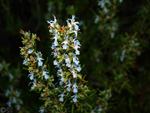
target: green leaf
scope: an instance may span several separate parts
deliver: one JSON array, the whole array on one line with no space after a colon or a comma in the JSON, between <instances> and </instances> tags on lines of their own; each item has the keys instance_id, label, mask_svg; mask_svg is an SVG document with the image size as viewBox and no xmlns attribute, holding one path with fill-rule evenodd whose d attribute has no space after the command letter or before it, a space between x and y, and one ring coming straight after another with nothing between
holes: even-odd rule
<instances>
[{"instance_id":1,"label":"green leaf","mask_svg":"<svg viewBox=\"0 0 150 113\"><path fill-rule=\"evenodd\" d=\"M64 58L62 56L59 60L59 63L63 61Z\"/></svg>"},{"instance_id":2,"label":"green leaf","mask_svg":"<svg viewBox=\"0 0 150 113\"><path fill-rule=\"evenodd\" d=\"M77 78L78 76L81 80L82 79L82 75L78 74L77 73Z\"/></svg>"},{"instance_id":3,"label":"green leaf","mask_svg":"<svg viewBox=\"0 0 150 113\"><path fill-rule=\"evenodd\" d=\"M65 82L68 80L68 76L72 73L68 72L67 71L66 75L64 83Z\"/></svg>"},{"instance_id":4,"label":"green leaf","mask_svg":"<svg viewBox=\"0 0 150 113\"><path fill-rule=\"evenodd\" d=\"M46 108L49 103L47 100L44 105L45 105Z\"/></svg>"},{"instance_id":5,"label":"green leaf","mask_svg":"<svg viewBox=\"0 0 150 113\"><path fill-rule=\"evenodd\" d=\"M72 113L74 113L74 104L72 104Z\"/></svg>"},{"instance_id":6,"label":"green leaf","mask_svg":"<svg viewBox=\"0 0 150 113\"><path fill-rule=\"evenodd\" d=\"M87 103L88 106L91 110L92 108L92 106L91 105Z\"/></svg>"},{"instance_id":7,"label":"green leaf","mask_svg":"<svg viewBox=\"0 0 150 113\"><path fill-rule=\"evenodd\" d=\"M21 37L22 40L25 40L23 39L25 38Z\"/></svg>"}]
</instances>

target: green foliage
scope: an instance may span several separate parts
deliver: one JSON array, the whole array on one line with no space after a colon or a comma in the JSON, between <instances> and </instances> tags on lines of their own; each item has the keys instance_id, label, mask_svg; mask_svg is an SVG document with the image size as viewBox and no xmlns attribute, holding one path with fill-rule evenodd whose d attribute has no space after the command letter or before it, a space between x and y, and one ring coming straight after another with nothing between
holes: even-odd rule
<instances>
[{"instance_id":1,"label":"green foliage","mask_svg":"<svg viewBox=\"0 0 150 113\"><path fill-rule=\"evenodd\" d=\"M149 71L149 57L150 25L149 21L150 17L150 0L140 1L123 0L120 4L120 0L109 0L110 2L105 4L106 10L98 5L99 1L85 0L76 1L64 0L44 1L20 0L22 1L12 0L6 0L8 1L0 0L0 38L0 86L0 95L2 99L0 103L0 106L7 106L7 102L11 95L8 97L5 96L5 90L10 88L11 84L14 88L14 95L17 90L21 91L20 99L23 101L20 111L17 111L17 107L13 103L14 112L37 112L40 106L50 108L49 105L53 105L59 111L70 112L74 113L81 112L89 113L89 109L97 112L97 110L105 109L107 111L101 111L107 113L149 113L150 99L149 80L150 82ZM40 94L29 92L31 84L28 75L27 70L35 70L31 65L27 68L22 66L22 59L19 54L19 47L22 46L20 36L18 33L21 29L30 30L40 36L41 41L35 42L32 38L30 44L39 45L29 49L37 51L38 50L42 51L43 55L43 59L50 59L45 61L45 68L49 71L50 75L56 75L56 69L52 66L53 59L50 54L52 52L49 47L52 41L49 40L49 36L46 20L52 20L52 13L56 16L61 24L64 25L66 19L72 15L77 15L76 19L81 23L79 35L79 39L82 45L80 50L81 54L79 58L81 63L83 65L81 74L78 74L78 78L83 77L87 82L89 89L96 89L94 90L85 90L85 97L79 95L81 99L87 98L87 100L79 102L77 108L75 104L73 104L68 108L70 101L66 100L63 104L58 106L54 104L46 99L43 102L43 98L45 94L51 95L55 92L58 96L57 90L52 90L48 91L41 83L37 84L38 88L34 89ZM38 80L44 80L39 72L36 76ZM52 81L48 82L44 82L49 86L52 86ZM12 79L8 78L10 73L15 77ZM29 42L23 37L23 44ZM37 99L42 95L41 102ZM58 61L62 62L64 55ZM25 54L26 58L30 56L29 54ZM33 61L37 66L37 63L34 59ZM85 103L94 103L92 104L82 104ZM28 65L32 64L28 61ZM69 73L65 74L69 77ZM25 52L22 48L22 52L25 53ZM84 77L80 75L87 75ZM26 70L22 70L23 67ZM57 80L55 76L53 78ZM100 93L97 91L100 90ZM52 78L48 79L52 80Z\"/></svg>"}]
</instances>

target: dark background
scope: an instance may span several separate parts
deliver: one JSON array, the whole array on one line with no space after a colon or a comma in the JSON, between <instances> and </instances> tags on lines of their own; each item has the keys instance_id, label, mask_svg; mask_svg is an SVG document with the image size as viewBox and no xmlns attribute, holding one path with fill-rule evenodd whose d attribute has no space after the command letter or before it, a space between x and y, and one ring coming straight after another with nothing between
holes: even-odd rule
<instances>
[{"instance_id":1,"label":"dark background","mask_svg":"<svg viewBox=\"0 0 150 113\"><path fill-rule=\"evenodd\" d=\"M105 40L105 37L100 39L101 35L95 24L94 25L95 14L98 14L98 7L97 5L98 1L94 0L55 0L51 1L45 0L0 0L0 62L5 61L10 64L9 71L13 70L19 66L20 74L19 81L15 87L22 90L22 94L21 97L24 103L24 112L33 112L37 111L41 103L38 99L39 95L33 92L28 92L29 88L28 85L29 81L27 77L28 72L22 69L22 63L23 59L20 55L20 51L19 47L22 47L20 29L34 33L35 33L39 36L41 40L38 44L38 50L42 51L45 59L48 57L50 58L51 74L55 73L52 63L53 60L50 56L51 52L50 47L51 43L47 25L48 27L47 20L53 20L52 13L56 16L58 20L61 25L66 25L66 19L71 18L72 15L76 15L76 20L79 21L83 20L83 24L80 28L79 39L82 45L81 50L80 60L82 65L85 65L82 74L87 74L86 78L89 82L89 86L94 88L98 88L102 90L109 87L109 82L102 84L102 81L113 81L114 79L110 78L111 74L107 73L103 74L103 73L97 74L95 68L99 68L96 70L102 70L98 66L94 61L95 59L92 52L95 47L100 48L106 44L101 44L101 40ZM150 113L150 91L149 84L150 76L149 78L150 62L150 46L149 42L150 38L150 5L148 1L144 0L124 0L122 4L118 8L116 16L119 25L119 29L117 35L126 33L133 34L137 31L137 37L141 47L141 55L136 57L136 59L133 64L135 65L128 68L127 74L133 76L128 76L130 82L128 83L130 87L125 86L118 94L118 89L120 89L120 84L122 84L123 80L119 83L113 82L117 84L116 85L113 91L112 98L109 103L110 103L110 108L108 109L108 113ZM0 86L2 101L0 101L0 106L4 105L8 99L4 97L3 89L7 87L9 83L8 84L0 78ZM107 65L110 65L109 60L105 57L100 58L100 62L104 63L106 70ZM106 77L101 77L101 74L104 76L107 75ZM35 106L31 109L30 106ZM107 56L110 55L108 51ZM140 71L141 68L144 71ZM110 51L111 48L107 50ZM118 64L118 68L120 68Z\"/></svg>"}]
</instances>

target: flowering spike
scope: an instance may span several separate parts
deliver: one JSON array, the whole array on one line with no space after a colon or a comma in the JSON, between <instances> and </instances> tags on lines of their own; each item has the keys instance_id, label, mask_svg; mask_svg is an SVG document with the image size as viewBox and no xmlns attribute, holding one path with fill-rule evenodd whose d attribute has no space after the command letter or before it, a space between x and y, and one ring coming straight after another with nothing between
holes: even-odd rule
<instances>
[{"instance_id":1,"label":"flowering spike","mask_svg":"<svg viewBox=\"0 0 150 113\"><path fill-rule=\"evenodd\" d=\"M59 78L59 84L62 89L63 87L64 93L70 93L71 90L74 94L76 94L75 98L73 98L73 102L77 102L78 84L76 83L81 82L77 80L80 79L82 79L78 75L81 70L80 64L78 57L75 55L79 55L80 53L79 49L81 45L79 41L77 40L77 36L79 29L79 25L78 27L79 22L75 22L75 17L73 14L72 18L67 20L67 26L58 27L56 26L60 26L57 22L55 15L54 17L54 21L48 21L48 22L50 25L49 32L52 33L53 37L54 38L50 38L54 41L53 42L51 47L53 51L52 54L53 55L55 59L54 62L53 62L57 69L58 68L57 74ZM63 102L63 98L59 98L60 103L61 102ZM64 87L61 86L65 85L64 86ZM77 81L74 81L75 80Z\"/></svg>"}]
</instances>

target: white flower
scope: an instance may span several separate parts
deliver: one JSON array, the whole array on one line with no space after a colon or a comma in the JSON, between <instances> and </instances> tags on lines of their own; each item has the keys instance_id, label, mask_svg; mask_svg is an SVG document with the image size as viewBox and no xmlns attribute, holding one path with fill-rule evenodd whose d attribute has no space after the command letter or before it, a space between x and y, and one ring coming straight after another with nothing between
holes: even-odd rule
<instances>
[{"instance_id":1,"label":"white flower","mask_svg":"<svg viewBox=\"0 0 150 113\"><path fill-rule=\"evenodd\" d=\"M54 59L53 64L57 66L58 64L59 63L55 60Z\"/></svg>"},{"instance_id":2,"label":"white flower","mask_svg":"<svg viewBox=\"0 0 150 113\"><path fill-rule=\"evenodd\" d=\"M105 6L104 8L104 11L107 15L108 11L108 10Z\"/></svg>"},{"instance_id":3,"label":"white flower","mask_svg":"<svg viewBox=\"0 0 150 113\"><path fill-rule=\"evenodd\" d=\"M18 103L17 108L17 110L20 110L20 105Z\"/></svg>"},{"instance_id":4,"label":"white flower","mask_svg":"<svg viewBox=\"0 0 150 113\"><path fill-rule=\"evenodd\" d=\"M76 53L76 55L79 55L80 53L78 49L80 48L80 43L77 39L76 41L75 39L73 47L75 49Z\"/></svg>"},{"instance_id":5,"label":"white flower","mask_svg":"<svg viewBox=\"0 0 150 113\"><path fill-rule=\"evenodd\" d=\"M7 103L8 106L11 107L11 103L10 98Z\"/></svg>"},{"instance_id":6,"label":"white flower","mask_svg":"<svg viewBox=\"0 0 150 113\"><path fill-rule=\"evenodd\" d=\"M12 74L10 72L9 75L10 79L13 79L14 78Z\"/></svg>"},{"instance_id":7,"label":"white flower","mask_svg":"<svg viewBox=\"0 0 150 113\"><path fill-rule=\"evenodd\" d=\"M57 73L60 77L64 77L62 76L64 75L62 69L59 69Z\"/></svg>"},{"instance_id":8,"label":"white flower","mask_svg":"<svg viewBox=\"0 0 150 113\"><path fill-rule=\"evenodd\" d=\"M62 46L64 47L62 48L66 50L67 48L67 44L69 44L67 40L66 40L63 42L61 43L65 45Z\"/></svg>"},{"instance_id":9,"label":"white flower","mask_svg":"<svg viewBox=\"0 0 150 113\"><path fill-rule=\"evenodd\" d=\"M53 43L51 47L52 50L55 49L55 45Z\"/></svg>"},{"instance_id":10,"label":"white flower","mask_svg":"<svg viewBox=\"0 0 150 113\"><path fill-rule=\"evenodd\" d=\"M57 38L58 39L59 38L57 34L57 32L58 30L54 31L53 32L55 36L54 37L54 46L57 46L58 44Z\"/></svg>"},{"instance_id":11,"label":"white flower","mask_svg":"<svg viewBox=\"0 0 150 113\"><path fill-rule=\"evenodd\" d=\"M124 2L122 1L124 0L119 0L120 3Z\"/></svg>"},{"instance_id":12,"label":"white flower","mask_svg":"<svg viewBox=\"0 0 150 113\"><path fill-rule=\"evenodd\" d=\"M64 44L63 46L63 50L64 48L66 51L67 47L67 44Z\"/></svg>"},{"instance_id":13,"label":"white flower","mask_svg":"<svg viewBox=\"0 0 150 113\"><path fill-rule=\"evenodd\" d=\"M73 56L73 62L77 65L79 65L79 60L74 54Z\"/></svg>"},{"instance_id":14,"label":"white flower","mask_svg":"<svg viewBox=\"0 0 150 113\"><path fill-rule=\"evenodd\" d=\"M101 106L99 106L97 111L99 112L97 113L100 113L102 110Z\"/></svg>"},{"instance_id":15,"label":"white flower","mask_svg":"<svg viewBox=\"0 0 150 113\"><path fill-rule=\"evenodd\" d=\"M66 21L68 26L70 29L71 31L73 28L75 29L71 32L74 32L76 37L77 37L77 31L80 30L78 25L79 23L80 22L75 22L75 17L76 16L72 15L72 19L69 19ZM73 26L74 26L75 27L73 27Z\"/></svg>"},{"instance_id":16,"label":"white flower","mask_svg":"<svg viewBox=\"0 0 150 113\"><path fill-rule=\"evenodd\" d=\"M54 46L57 46L58 44L57 40L54 41Z\"/></svg>"},{"instance_id":17,"label":"white flower","mask_svg":"<svg viewBox=\"0 0 150 113\"><path fill-rule=\"evenodd\" d=\"M75 55L80 55L80 51L78 50L77 49L75 53L77 54Z\"/></svg>"},{"instance_id":18,"label":"white flower","mask_svg":"<svg viewBox=\"0 0 150 113\"><path fill-rule=\"evenodd\" d=\"M29 49L28 52L30 54L34 51Z\"/></svg>"},{"instance_id":19,"label":"white flower","mask_svg":"<svg viewBox=\"0 0 150 113\"><path fill-rule=\"evenodd\" d=\"M31 78L29 79L32 80L34 79L33 72L32 71L28 72L31 74L27 75Z\"/></svg>"},{"instance_id":20,"label":"white flower","mask_svg":"<svg viewBox=\"0 0 150 113\"><path fill-rule=\"evenodd\" d=\"M7 97L9 93L9 92L8 88L5 93L6 98Z\"/></svg>"},{"instance_id":21,"label":"white flower","mask_svg":"<svg viewBox=\"0 0 150 113\"><path fill-rule=\"evenodd\" d=\"M73 98L73 102L76 103L77 102L77 98L78 98L77 94L76 94L72 96Z\"/></svg>"},{"instance_id":22,"label":"white flower","mask_svg":"<svg viewBox=\"0 0 150 113\"><path fill-rule=\"evenodd\" d=\"M38 52L37 54L36 52L38 62L38 66L42 66L43 64L42 60L45 60L39 56L43 55L40 53L42 52Z\"/></svg>"},{"instance_id":23,"label":"white flower","mask_svg":"<svg viewBox=\"0 0 150 113\"><path fill-rule=\"evenodd\" d=\"M71 68L71 62L67 54L65 57L65 60L66 66Z\"/></svg>"},{"instance_id":24,"label":"white flower","mask_svg":"<svg viewBox=\"0 0 150 113\"><path fill-rule=\"evenodd\" d=\"M13 103L14 103L18 102L16 101L16 97L13 97Z\"/></svg>"},{"instance_id":25,"label":"white flower","mask_svg":"<svg viewBox=\"0 0 150 113\"><path fill-rule=\"evenodd\" d=\"M79 26L77 25L74 26L75 30L79 30Z\"/></svg>"},{"instance_id":26,"label":"white flower","mask_svg":"<svg viewBox=\"0 0 150 113\"><path fill-rule=\"evenodd\" d=\"M70 22L68 21L70 20L66 20L67 24L71 31L72 27L72 26Z\"/></svg>"},{"instance_id":27,"label":"white flower","mask_svg":"<svg viewBox=\"0 0 150 113\"><path fill-rule=\"evenodd\" d=\"M94 23L96 23L94 24L98 23L99 19L99 16L96 15Z\"/></svg>"},{"instance_id":28,"label":"white flower","mask_svg":"<svg viewBox=\"0 0 150 113\"><path fill-rule=\"evenodd\" d=\"M60 96L59 101L62 102L64 101L63 97L65 96L64 93L61 94L57 96Z\"/></svg>"},{"instance_id":29,"label":"white flower","mask_svg":"<svg viewBox=\"0 0 150 113\"><path fill-rule=\"evenodd\" d=\"M98 4L98 6L101 6L99 7L104 8L106 3L110 4L110 1L108 0L100 0Z\"/></svg>"},{"instance_id":30,"label":"white flower","mask_svg":"<svg viewBox=\"0 0 150 113\"><path fill-rule=\"evenodd\" d=\"M59 52L56 47L54 50L55 51L51 53L54 55L55 58L59 53Z\"/></svg>"},{"instance_id":31,"label":"white flower","mask_svg":"<svg viewBox=\"0 0 150 113\"><path fill-rule=\"evenodd\" d=\"M38 111L41 113L44 113L44 109L42 109Z\"/></svg>"},{"instance_id":32,"label":"white flower","mask_svg":"<svg viewBox=\"0 0 150 113\"><path fill-rule=\"evenodd\" d=\"M70 64L71 62L68 56L65 60L66 64Z\"/></svg>"},{"instance_id":33,"label":"white flower","mask_svg":"<svg viewBox=\"0 0 150 113\"><path fill-rule=\"evenodd\" d=\"M23 62L24 66L27 62L27 61L26 58Z\"/></svg>"},{"instance_id":34,"label":"white flower","mask_svg":"<svg viewBox=\"0 0 150 113\"><path fill-rule=\"evenodd\" d=\"M122 54L120 58L120 61L123 62L124 60L126 50L124 49L122 52Z\"/></svg>"},{"instance_id":35,"label":"white flower","mask_svg":"<svg viewBox=\"0 0 150 113\"><path fill-rule=\"evenodd\" d=\"M32 91L37 85L36 86L36 81L35 78L33 82L30 82L34 84L31 86Z\"/></svg>"},{"instance_id":36,"label":"white flower","mask_svg":"<svg viewBox=\"0 0 150 113\"><path fill-rule=\"evenodd\" d=\"M19 97L21 93L20 91L16 91L17 97Z\"/></svg>"},{"instance_id":37,"label":"white flower","mask_svg":"<svg viewBox=\"0 0 150 113\"><path fill-rule=\"evenodd\" d=\"M77 76L77 74L76 74L74 69L72 70L73 78L76 78Z\"/></svg>"},{"instance_id":38,"label":"white flower","mask_svg":"<svg viewBox=\"0 0 150 113\"><path fill-rule=\"evenodd\" d=\"M68 36L65 36L65 41L62 42L63 46L63 50L64 48L66 51L67 47L68 43L69 45L68 40Z\"/></svg>"},{"instance_id":39,"label":"white flower","mask_svg":"<svg viewBox=\"0 0 150 113\"><path fill-rule=\"evenodd\" d=\"M75 82L72 87L73 88L73 92L76 93L78 92L78 88L77 90L78 86L76 84L76 82Z\"/></svg>"},{"instance_id":40,"label":"white flower","mask_svg":"<svg viewBox=\"0 0 150 113\"><path fill-rule=\"evenodd\" d=\"M114 38L114 34L115 36L114 32L111 32L111 38Z\"/></svg>"},{"instance_id":41,"label":"white flower","mask_svg":"<svg viewBox=\"0 0 150 113\"><path fill-rule=\"evenodd\" d=\"M50 20L52 21L47 21L50 25L51 27L55 27L54 26L57 22L57 20L55 16L53 14L54 20L55 21Z\"/></svg>"},{"instance_id":42,"label":"white flower","mask_svg":"<svg viewBox=\"0 0 150 113\"><path fill-rule=\"evenodd\" d=\"M65 65L70 68L72 67L71 64L70 65L69 63Z\"/></svg>"},{"instance_id":43,"label":"white flower","mask_svg":"<svg viewBox=\"0 0 150 113\"><path fill-rule=\"evenodd\" d=\"M29 61L31 60L28 58L26 59L24 59L23 63L24 65L27 64L28 60Z\"/></svg>"},{"instance_id":44,"label":"white flower","mask_svg":"<svg viewBox=\"0 0 150 113\"><path fill-rule=\"evenodd\" d=\"M20 102L18 103L23 104L23 101L21 100L18 101Z\"/></svg>"},{"instance_id":45,"label":"white flower","mask_svg":"<svg viewBox=\"0 0 150 113\"><path fill-rule=\"evenodd\" d=\"M80 66L76 68L79 73L81 71L81 67Z\"/></svg>"},{"instance_id":46,"label":"white flower","mask_svg":"<svg viewBox=\"0 0 150 113\"><path fill-rule=\"evenodd\" d=\"M102 0L100 2L99 0L98 6L101 6L99 7L104 8L105 4L106 3Z\"/></svg>"},{"instance_id":47,"label":"white flower","mask_svg":"<svg viewBox=\"0 0 150 113\"><path fill-rule=\"evenodd\" d=\"M66 85L68 93L69 91L70 93L71 87L70 89L71 85L70 78L68 81L68 84Z\"/></svg>"},{"instance_id":48,"label":"white flower","mask_svg":"<svg viewBox=\"0 0 150 113\"><path fill-rule=\"evenodd\" d=\"M42 75L45 77L46 81L49 77L48 72L47 73L44 69L42 73Z\"/></svg>"},{"instance_id":49,"label":"white flower","mask_svg":"<svg viewBox=\"0 0 150 113\"><path fill-rule=\"evenodd\" d=\"M61 77L59 84L62 86L65 80L64 77Z\"/></svg>"}]
</instances>

